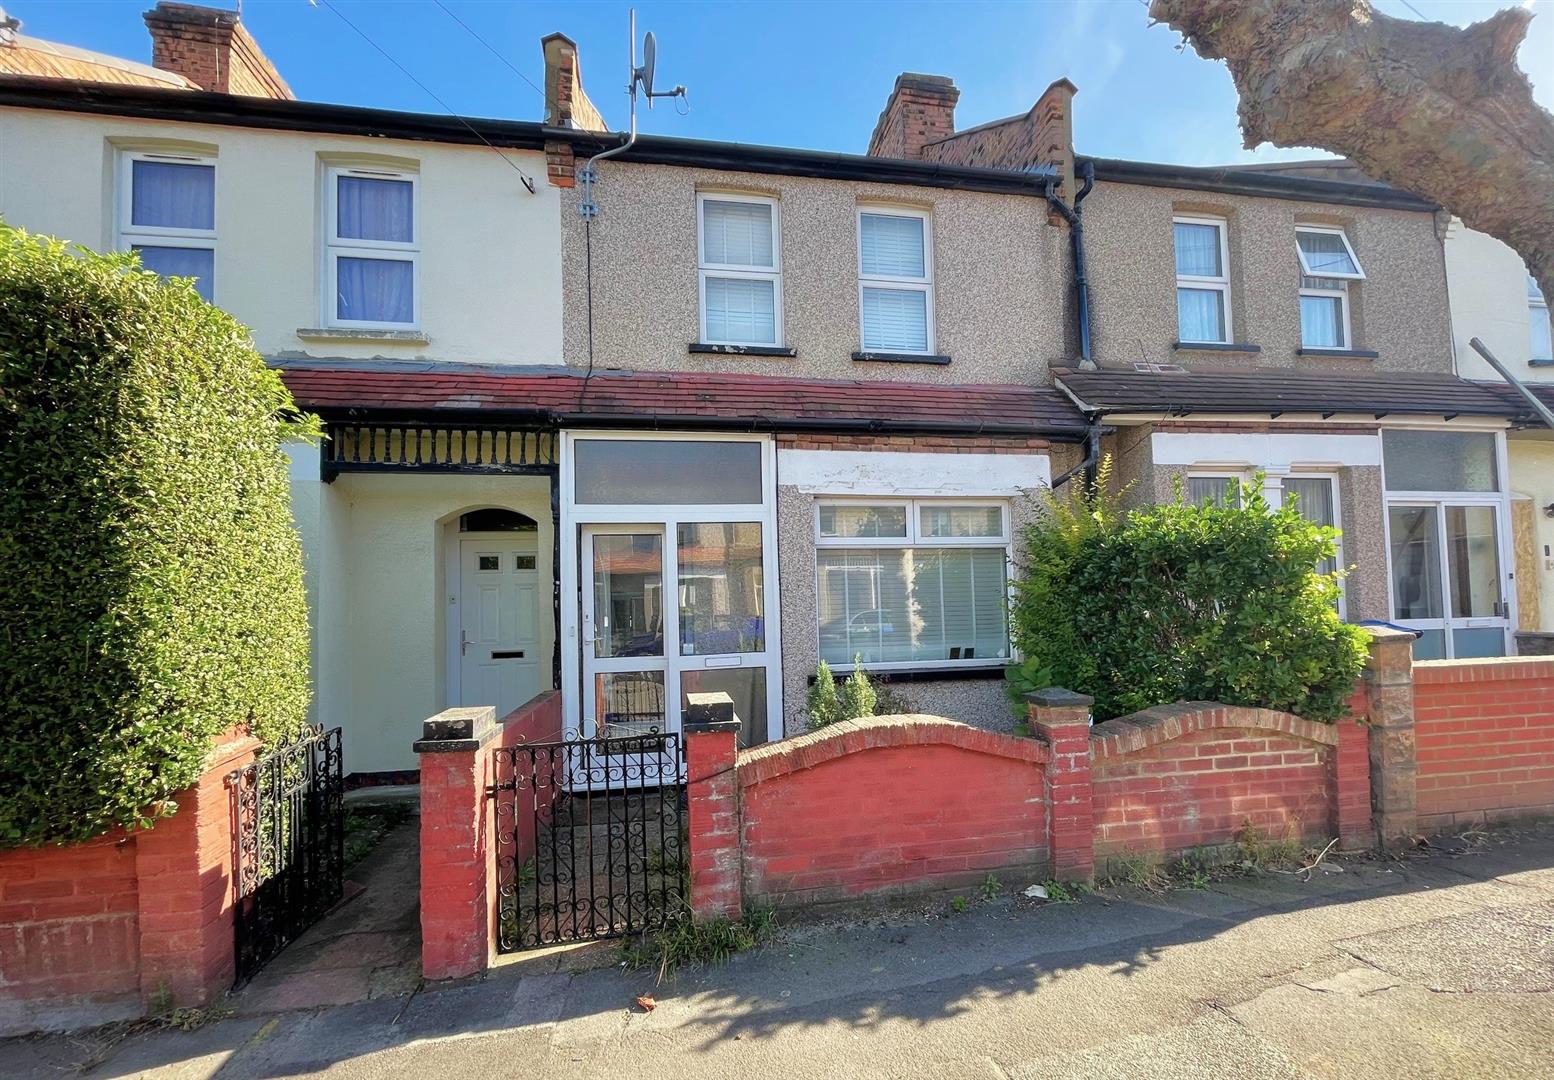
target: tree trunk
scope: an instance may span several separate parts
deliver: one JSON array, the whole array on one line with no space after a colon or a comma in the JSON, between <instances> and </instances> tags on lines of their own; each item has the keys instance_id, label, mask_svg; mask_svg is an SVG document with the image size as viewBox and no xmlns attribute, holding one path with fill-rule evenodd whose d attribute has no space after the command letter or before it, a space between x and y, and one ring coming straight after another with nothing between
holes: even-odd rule
<instances>
[{"instance_id":1,"label":"tree trunk","mask_svg":"<svg viewBox=\"0 0 1554 1080\"><path fill-rule=\"evenodd\" d=\"M1346 156L1368 175L1437 202L1469 226L1502 240L1522 256L1547 297L1554 298L1554 116L1533 102L1530 83L1514 61L1532 14L1524 9L1505 9L1465 29L1397 19L1375 12L1367 0L1152 0L1149 16L1178 30L1202 57L1226 61L1240 96L1239 116L1245 145L1311 146Z\"/></svg>"}]
</instances>

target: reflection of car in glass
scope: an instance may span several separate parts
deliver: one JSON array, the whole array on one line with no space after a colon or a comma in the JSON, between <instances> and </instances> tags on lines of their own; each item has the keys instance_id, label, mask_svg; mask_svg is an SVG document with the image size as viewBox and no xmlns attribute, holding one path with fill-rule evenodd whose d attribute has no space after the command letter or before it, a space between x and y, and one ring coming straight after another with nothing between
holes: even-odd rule
<instances>
[{"instance_id":1,"label":"reflection of car in glass","mask_svg":"<svg viewBox=\"0 0 1554 1080\"><path fill-rule=\"evenodd\" d=\"M849 618L839 616L820 625L820 636L822 643L846 643L853 637L866 639L892 634L894 629L890 613L883 609L872 609L856 613Z\"/></svg>"},{"instance_id":2,"label":"reflection of car in glass","mask_svg":"<svg viewBox=\"0 0 1554 1080\"><path fill-rule=\"evenodd\" d=\"M647 632L629 638L615 655L622 657L647 656L658 656L663 654L662 627L660 623Z\"/></svg>"}]
</instances>

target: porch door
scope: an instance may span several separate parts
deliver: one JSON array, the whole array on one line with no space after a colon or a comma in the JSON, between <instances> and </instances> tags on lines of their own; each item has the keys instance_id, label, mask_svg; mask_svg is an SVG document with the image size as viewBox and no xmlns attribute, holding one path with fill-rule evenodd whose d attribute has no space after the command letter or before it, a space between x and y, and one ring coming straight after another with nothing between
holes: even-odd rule
<instances>
[{"instance_id":1,"label":"porch door","mask_svg":"<svg viewBox=\"0 0 1554 1080\"><path fill-rule=\"evenodd\" d=\"M509 537L459 540L460 567L459 640L459 669L460 702L465 705L495 705L499 719L549 686L543 658L538 655L538 604L540 600L535 540Z\"/></svg>"},{"instance_id":2,"label":"porch door","mask_svg":"<svg viewBox=\"0 0 1554 1080\"><path fill-rule=\"evenodd\" d=\"M672 623L675 611L665 605L664 527L660 525L636 526L590 526L583 530L582 605L583 737L610 739L678 730L678 716L667 708L666 618Z\"/></svg>"},{"instance_id":3,"label":"porch door","mask_svg":"<svg viewBox=\"0 0 1554 1080\"><path fill-rule=\"evenodd\" d=\"M1505 655L1510 623L1501 558L1499 504L1491 501L1443 500L1437 502L1393 503L1388 508L1394 620L1424 633L1414 647L1415 659L1464 658Z\"/></svg>"}]
</instances>

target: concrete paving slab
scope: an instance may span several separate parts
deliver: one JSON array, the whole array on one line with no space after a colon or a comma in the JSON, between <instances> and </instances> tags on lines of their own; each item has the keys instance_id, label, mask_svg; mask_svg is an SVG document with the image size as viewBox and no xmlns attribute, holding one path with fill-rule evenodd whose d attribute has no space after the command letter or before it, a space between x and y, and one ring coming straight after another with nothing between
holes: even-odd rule
<instances>
[{"instance_id":1,"label":"concrete paving slab","mask_svg":"<svg viewBox=\"0 0 1554 1080\"><path fill-rule=\"evenodd\" d=\"M1209 1015L1177 1030L1113 1041L1088 1051L1022 1064L1008 1072L1016 1080L1132 1080L1147 1076L1154 1080L1304 1080L1304 1076L1280 1049L1260 1039L1224 1015Z\"/></svg>"},{"instance_id":2,"label":"concrete paving slab","mask_svg":"<svg viewBox=\"0 0 1554 1080\"><path fill-rule=\"evenodd\" d=\"M1437 991L1463 992L1496 991L1514 993L1538 993L1554 990L1554 901L1535 905L1485 910L1427 921L1337 942L1339 947L1376 968Z\"/></svg>"}]
</instances>

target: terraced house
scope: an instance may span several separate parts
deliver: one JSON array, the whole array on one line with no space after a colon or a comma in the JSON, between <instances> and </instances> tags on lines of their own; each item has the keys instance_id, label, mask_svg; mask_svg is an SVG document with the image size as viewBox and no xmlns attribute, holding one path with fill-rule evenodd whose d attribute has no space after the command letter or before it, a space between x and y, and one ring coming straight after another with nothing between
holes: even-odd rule
<instances>
[{"instance_id":1,"label":"terraced house","mask_svg":"<svg viewBox=\"0 0 1554 1080\"><path fill-rule=\"evenodd\" d=\"M747 746L801 730L806 689L819 661L884 674L910 707L996 728L1012 723L999 680L1011 654L1005 604L1036 495L1114 457L1135 501L1237 498L1232 481L1259 475L1272 504L1297 495L1304 513L1343 528L1344 614L1420 628L1419 657L1497 655L1511 648L1520 578L1549 574L1511 541L1514 485L1506 442L1529 418L1514 394L1455 375L1442 217L1430 203L1371 182L1250 169L1195 169L1088 158L1073 152L1070 83L1058 80L1026 114L957 132L949 79L903 74L863 155L612 134L584 90L576 48L560 34L545 39L545 118L477 121L297 101L232 13L163 2L149 14L155 68L16 37L0 46L0 186L7 221L100 248L136 249L151 269L196 278L203 293L252 327L257 345L330 437L294 451L294 508L309 560L318 715L344 727L348 771L383 775L413 768L421 720L451 705L495 705L500 716L545 689L561 690L567 730L589 737L678 728L688 694L723 691L733 699Z\"/></svg>"}]
</instances>

